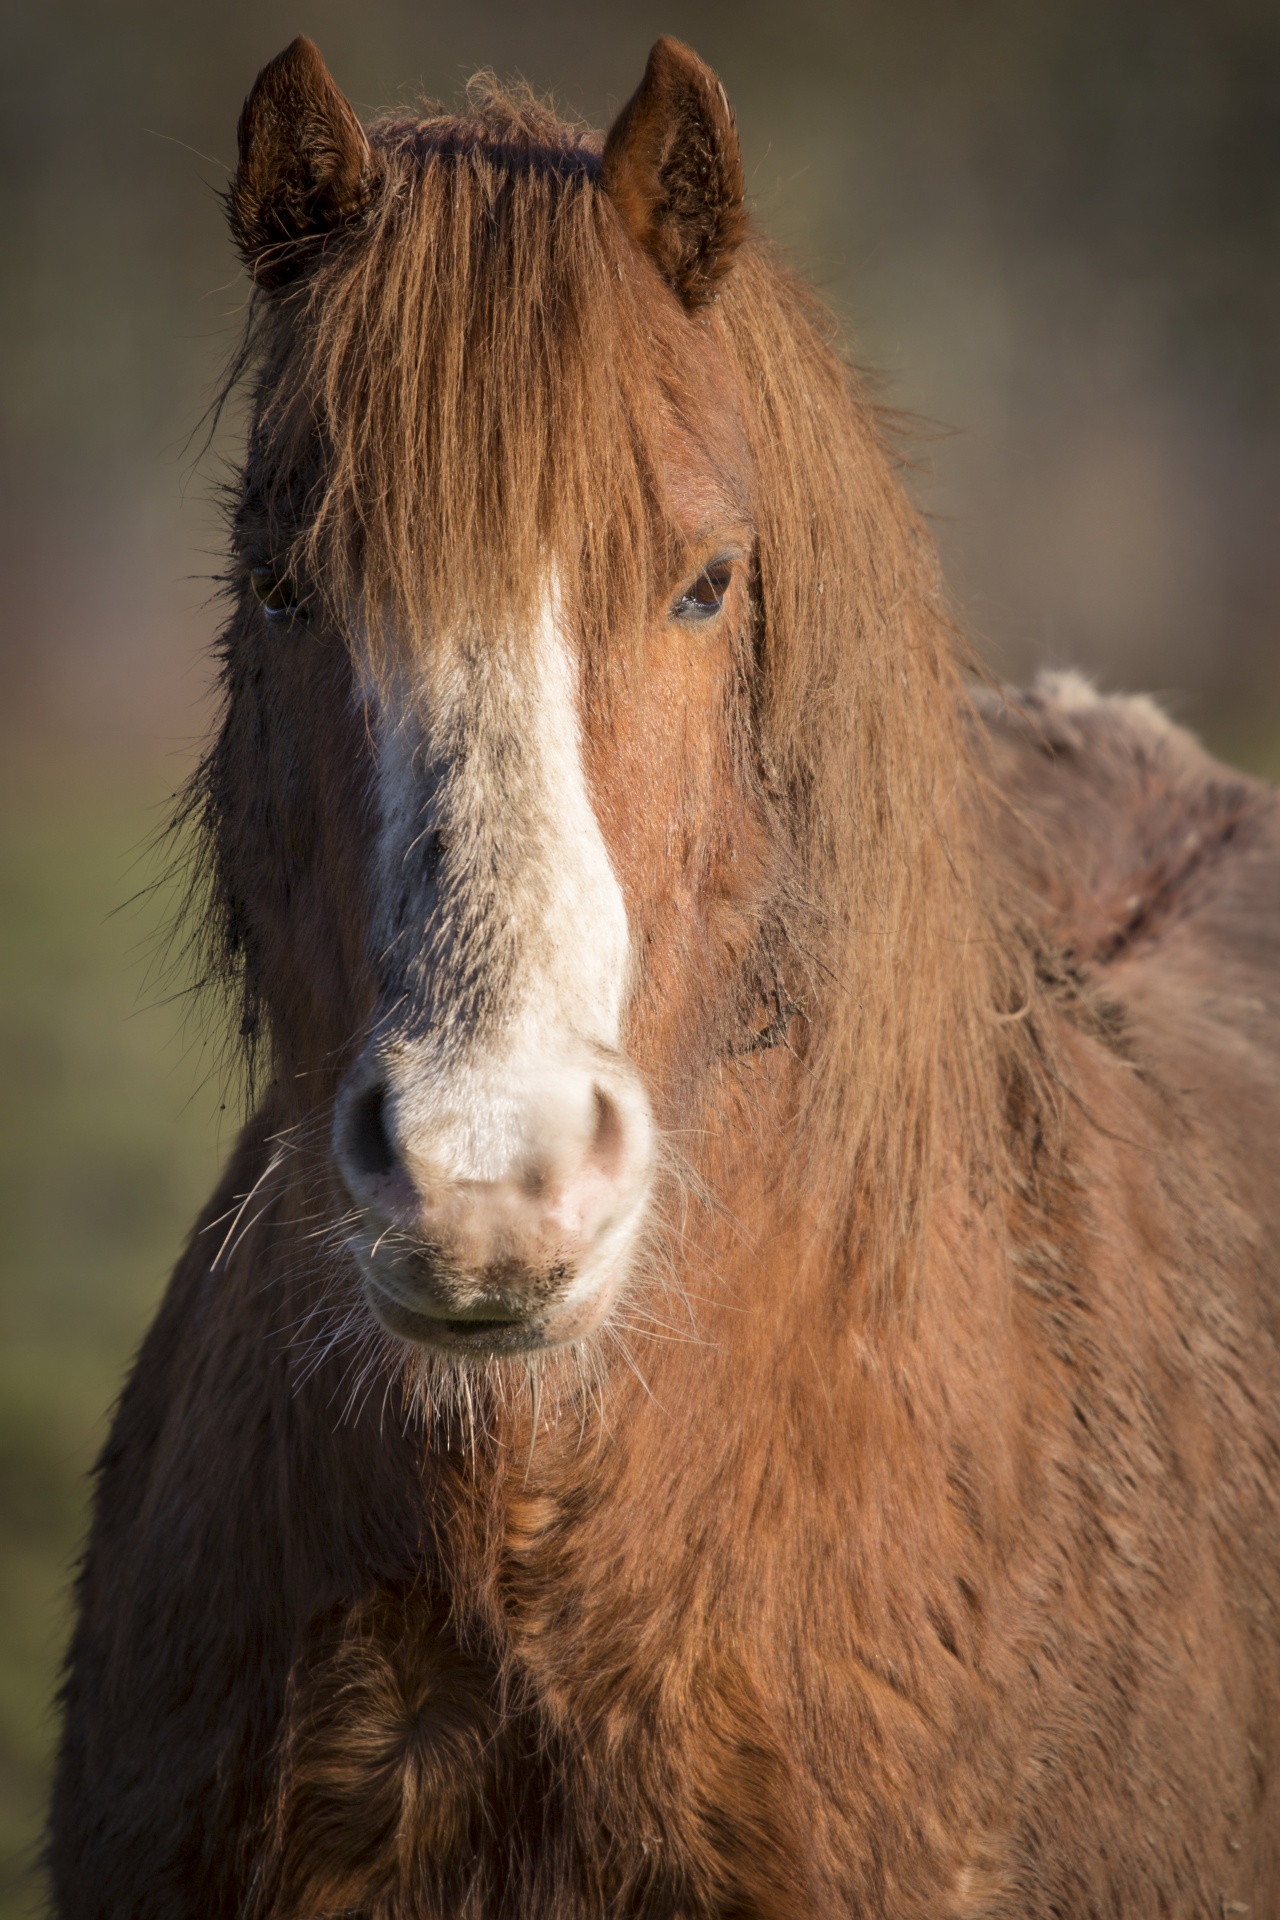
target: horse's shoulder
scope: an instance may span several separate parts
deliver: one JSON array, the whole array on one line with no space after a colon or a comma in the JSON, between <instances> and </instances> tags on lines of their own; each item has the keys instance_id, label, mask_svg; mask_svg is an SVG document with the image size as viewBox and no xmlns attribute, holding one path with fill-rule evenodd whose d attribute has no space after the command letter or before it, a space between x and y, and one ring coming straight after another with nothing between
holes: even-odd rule
<instances>
[{"instance_id":1,"label":"horse's shoulder","mask_svg":"<svg viewBox=\"0 0 1280 1920\"><path fill-rule=\"evenodd\" d=\"M1273 1144L1280 1121L1280 794L1221 763L1146 698L1101 698L1075 676L1053 676L1027 694L977 702L981 745L997 800L991 811L998 859L1055 941L1121 1020L1130 1056L1156 1075L1195 1130L1199 1163L1215 1166L1267 1243L1280 1228L1280 1187Z\"/></svg>"},{"instance_id":2,"label":"horse's shoulder","mask_svg":"<svg viewBox=\"0 0 1280 1920\"><path fill-rule=\"evenodd\" d=\"M1044 675L1028 693L975 696L979 750L996 802L990 816L1000 859L1039 903L1051 935L1084 967L1106 967L1165 945L1176 932L1222 951L1233 947L1274 975L1280 954L1280 796L1269 786L1219 762L1146 696L1102 696L1076 674Z\"/></svg>"}]
</instances>

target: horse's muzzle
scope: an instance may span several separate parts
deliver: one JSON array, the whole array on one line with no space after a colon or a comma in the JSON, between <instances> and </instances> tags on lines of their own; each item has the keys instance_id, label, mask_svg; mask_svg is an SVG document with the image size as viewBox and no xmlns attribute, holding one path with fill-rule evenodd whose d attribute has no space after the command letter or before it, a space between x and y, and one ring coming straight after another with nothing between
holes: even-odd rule
<instances>
[{"instance_id":1,"label":"horse's muzzle","mask_svg":"<svg viewBox=\"0 0 1280 1920\"><path fill-rule=\"evenodd\" d=\"M632 1067L617 1054L581 1046L567 1062L450 1062L450 1070L419 1045L370 1050L353 1069L338 1098L334 1132L334 1153L358 1213L349 1237L377 1318L400 1337L458 1356L523 1352L582 1339L605 1319L628 1272L653 1176L654 1132L647 1097Z\"/></svg>"}]
</instances>

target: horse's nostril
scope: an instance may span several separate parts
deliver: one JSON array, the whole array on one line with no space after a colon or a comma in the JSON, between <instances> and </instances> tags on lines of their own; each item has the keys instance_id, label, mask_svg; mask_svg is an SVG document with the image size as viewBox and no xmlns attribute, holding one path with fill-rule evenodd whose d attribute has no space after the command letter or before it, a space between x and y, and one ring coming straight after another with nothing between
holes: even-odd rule
<instances>
[{"instance_id":1,"label":"horse's nostril","mask_svg":"<svg viewBox=\"0 0 1280 1920\"><path fill-rule=\"evenodd\" d=\"M368 1176L380 1176L392 1173L397 1163L396 1154L386 1128L386 1086L379 1081L350 1102L344 1117L342 1147L352 1170Z\"/></svg>"}]
</instances>

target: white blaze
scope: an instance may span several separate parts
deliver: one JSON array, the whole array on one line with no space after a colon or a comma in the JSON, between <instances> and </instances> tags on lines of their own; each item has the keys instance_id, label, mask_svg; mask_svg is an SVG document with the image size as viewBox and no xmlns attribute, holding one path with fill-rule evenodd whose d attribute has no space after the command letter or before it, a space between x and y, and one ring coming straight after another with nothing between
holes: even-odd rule
<instances>
[{"instance_id":1,"label":"white blaze","mask_svg":"<svg viewBox=\"0 0 1280 1920\"><path fill-rule=\"evenodd\" d=\"M590 1072L618 1049L629 978L629 934L624 900L589 797L583 759L576 662L559 623L555 593L549 595L532 634L516 642L453 638L418 686L402 683L383 698L379 727L379 931L384 957L382 1049L388 1061L401 1135L430 1137L439 1173L460 1182L505 1179L555 1137L570 1151L595 1125Z\"/></svg>"}]
</instances>

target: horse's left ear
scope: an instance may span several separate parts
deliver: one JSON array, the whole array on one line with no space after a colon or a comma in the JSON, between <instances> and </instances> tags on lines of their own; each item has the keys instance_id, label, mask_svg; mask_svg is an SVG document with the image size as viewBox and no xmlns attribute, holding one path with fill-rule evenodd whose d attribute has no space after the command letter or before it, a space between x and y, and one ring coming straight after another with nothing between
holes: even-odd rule
<instances>
[{"instance_id":1,"label":"horse's left ear","mask_svg":"<svg viewBox=\"0 0 1280 1920\"><path fill-rule=\"evenodd\" d=\"M645 249L686 307L692 311L710 299L728 270L745 227L744 184L739 144L728 100L717 78L688 47L665 36L652 47L642 82L611 128L603 151L602 182L635 240Z\"/></svg>"},{"instance_id":2,"label":"horse's left ear","mask_svg":"<svg viewBox=\"0 0 1280 1920\"><path fill-rule=\"evenodd\" d=\"M231 230L245 263L259 284L276 290L299 278L325 238L351 220L365 204L373 166L369 144L353 110L332 79L316 46L300 35L261 71L246 101L239 121L239 160L228 198Z\"/></svg>"}]
</instances>

